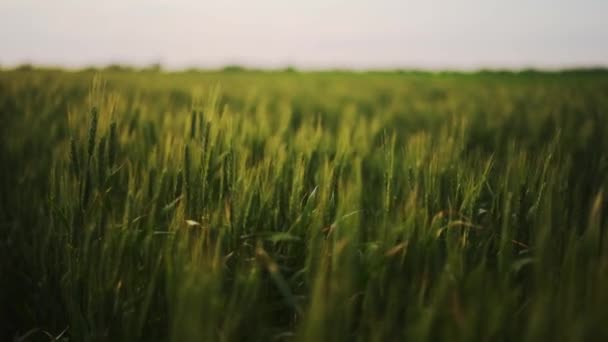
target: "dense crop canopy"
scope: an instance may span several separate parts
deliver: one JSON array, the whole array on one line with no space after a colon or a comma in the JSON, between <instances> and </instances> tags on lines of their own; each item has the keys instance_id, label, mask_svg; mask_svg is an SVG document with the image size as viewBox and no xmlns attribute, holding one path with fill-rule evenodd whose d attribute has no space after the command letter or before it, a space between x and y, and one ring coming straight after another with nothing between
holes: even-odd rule
<instances>
[{"instance_id":1,"label":"dense crop canopy","mask_svg":"<svg viewBox=\"0 0 608 342\"><path fill-rule=\"evenodd\" d=\"M106 71L101 77L90 72L20 70L0 72L0 274L1 338L59 336L74 341L226 341L239 340L366 341L415 340L479 341L608 340L608 199L608 77L606 73L519 74L319 73L277 72L175 73Z\"/></svg>"}]
</instances>

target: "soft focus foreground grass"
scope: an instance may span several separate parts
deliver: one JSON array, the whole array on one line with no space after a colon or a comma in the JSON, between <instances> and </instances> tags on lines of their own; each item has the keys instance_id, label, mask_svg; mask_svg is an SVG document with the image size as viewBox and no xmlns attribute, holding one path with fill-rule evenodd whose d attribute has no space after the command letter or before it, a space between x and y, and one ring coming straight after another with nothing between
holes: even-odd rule
<instances>
[{"instance_id":1,"label":"soft focus foreground grass","mask_svg":"<svg viewBox=\"0 0 608 342\"><path fill-rule=\"evenodd\" d=\"M523 74L315 73L200 73L110 72L102 73L23 70L0 72L0 307L0 337L48 341L50 336L72 341L267 341L291 339L305 341L438 341L608 340L608 199L608 73Z\"/></svg>"}]
</instances>

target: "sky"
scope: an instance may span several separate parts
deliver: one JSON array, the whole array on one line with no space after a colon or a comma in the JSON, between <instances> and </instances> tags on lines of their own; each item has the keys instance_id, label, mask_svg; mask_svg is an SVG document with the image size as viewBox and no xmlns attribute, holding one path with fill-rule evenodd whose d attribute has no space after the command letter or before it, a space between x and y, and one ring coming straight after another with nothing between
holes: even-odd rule
<instances>
[{"instance_id":1,"label":"sky","mask_svg":"<svg viewBox=\"0 0 608 342\"><path fill-rule=\"evenodd\" d=\"M232 64L268 68L291 66L307 69L342 68L367 69L400 68L449 69L510 68L554 68L596 66L608 66L608 0L281 0L108 0L100 1L78 0L0 0L0 65L12 66L24 63L69 67L100 66L116 63L140 66L158 63L169 69L196 67L214 68Z\"/></svg>"}]
</instances>

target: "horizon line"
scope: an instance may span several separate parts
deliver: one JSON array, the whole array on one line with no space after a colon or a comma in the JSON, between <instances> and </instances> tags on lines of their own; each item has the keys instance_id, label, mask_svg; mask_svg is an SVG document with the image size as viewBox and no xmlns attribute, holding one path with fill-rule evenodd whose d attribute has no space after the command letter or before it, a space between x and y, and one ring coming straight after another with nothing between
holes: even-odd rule
<instances>
[{"instance_id":1,"label":"horizon line","mask_svg":"<svg viewBox=\"0 0 608 342\"><path fill-rule=\"evenodd\" d=\"M72 65L59 63L39 63L24 61L25 62L4 64L0 60L0 70L4 71L11 70L27 69L50 70L56 69L67 71L105 70L110 69L126 71L159 71L172 73L187 72L249 71L274 72L282 71L301 72L330 72L334 71L355 72L417 72L440 73L444 72L465 73L488 72L557 72L580 71L608 71L608 63L575 63L559 65L543 65L533 64L516 66L502 65L456 66L448 66L440 67L412 65L360 66L329 65L325 66L304 66L286 63L273 66L253 63L227 63L210 65L194 64L179 66L173 66L155 62L149 63L113 62Z\"/></svg>"}]
</instances>

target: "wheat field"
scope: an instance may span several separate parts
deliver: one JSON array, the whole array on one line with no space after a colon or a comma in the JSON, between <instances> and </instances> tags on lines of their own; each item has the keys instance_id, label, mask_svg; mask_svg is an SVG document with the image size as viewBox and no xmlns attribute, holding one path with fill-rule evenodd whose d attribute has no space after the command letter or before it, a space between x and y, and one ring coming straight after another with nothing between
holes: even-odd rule
<instances>
[{"instance_id":1,"label":"wheat field","mask_svg":"<svg viewBox=\"0 0 608 342\"><path fill-rule=\"evenodd\" d=\"M19 341L591 341L608 340L608 73L602 71L439 73L403 72L317 72L240 70L167 72L111 69L74 71L24 68L0 71L0 339Z\"/></svg>"}]
</instances>

